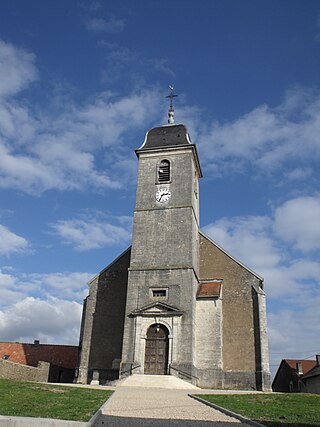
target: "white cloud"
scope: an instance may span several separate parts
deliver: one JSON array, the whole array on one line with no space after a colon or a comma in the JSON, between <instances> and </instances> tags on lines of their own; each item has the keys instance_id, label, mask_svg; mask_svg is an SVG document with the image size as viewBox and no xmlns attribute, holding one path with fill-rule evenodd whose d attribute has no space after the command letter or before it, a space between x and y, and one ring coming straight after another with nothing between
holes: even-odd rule
<instances>
[{"instance_id":1,"label":"white cloud","mask_svg":"<svg viewBox=\"0 0 320 427\"><path fill-rule=\"evenodd\" d=\"M226 250L265 279L265 288L268 296L275 299L286 296L286 303L297 304L299 300L304 305L308 298L312 299L316 292L316 287L319 286L320 266L312 257L300 259L285 246L282 239L294 243L299 249L308 250L317 248L319 244L319 220L320 216L319 199L316 197L295 198L284 203L275 210L275 214L273 218L252 216L246 217L224 218L206 226L204 230L209 236Z\"/></svg>"},{"instance_id":2,"label":"white cloud","mask_svg":"<svg viewBox=\"0 0 320 427\"><path fill-rule=\"evenodd\" d=\"M122 184L122 176L114 169L129 157L129 153L125 152L123 147L131 131L143 127L156 114L158 93L156 89L148 88L122 97L110 92L102 93L80 106L76 106L70 101L56 113L43 111L38 114L17 100L9 97L28 85L36 76L37 72L33 63L34 57L27 52L1 42L0 47L0 56L11 58L13 63L20 61L15 72L13 80L6 83L6 88L1 91L7 95L6 99L0 99L0 187L14 189L33 194L38 194L50 189L69 190L95 189L99 190L120 188ZM0 70L0 81L4 83L9 70L3 66ZM105 155L100 154L103 147Z\"/></svg>"},{"instance_id":3,"label":"white cloud","mask_svg":"<svg viewBox=\"0 0 320 427\"><path fill-rule=\"evenodd\" d=\"M122 31L125 27L125 21L122 19L116 18L112 16L107 19L99 18L92 18L87 20L86 23L86 28L91 31L98 32L114 33L118 33Z\"/></svg>"},{"instance_id":4,"label":"white cloud","mask_svg":"<svg viewBox=\"0 0 320 427\"><path fill-rule=\"evenodd\" d=\"M93 277L93 273L76 272L48 273L38 273L20 274L13 271L6 272L5 267L0 272L0 294L1 292L0 308L8 305L14 304L29 296L36 296L44 300L51 297L62 298L75 301L81 303L88 291L87 286L89 279Z\"/></svg>"},{"instance_id":5,"label":"white cloud","mask_svg":"<svg viewBox=\"0 0 320 427\"><path fill-rule=\"evenodd\" d=\"M255 270L259 273L262 269L269 268L279 263L281 259L281 251L277 248L276 244L269 233L273 222L269 218L260 216L256 217L250 216L246 217L224 218L219 220L212 224L207 225L203 230L214 240L229 252Z\"/></svg>"},{"instance_id":6,"label":"white cloud","mask_svg":"<svg viewBox=\"0 0 320 427\"><path fill-rule=\"evenodd\" d=\"M22 190L31 193L54 187L59 185L59 179L53 176L51 167L43 163L37 158L32 157L28 155L21 155L12 153L0 142L0 188L10 188Z\"/></svg>"},{"instance_id":7,"label":"white cloud","mask_svg":"<svg viewBox=\"0 0 320 427\"><path fill-rule=\"evenodd\" d=\"M289 171L285 174L286 179L289 181L299 181L304 180L312 175L312 170L310 167L300 168L298 167L294 169Z\"/></svg>"},{"instance_id":8,"label":"white cloud","mask_svg":"<svg viewBox=\"0 0 320 427\"><path fill-rule=\"evenodd\" d=\"M100 248L107 246L119 244L128 243L131 235L131 223L125 222L125 223L120 219L120 226L112 224L103 220L99 220L98 218L88 218L80 219L62 220L52 225L52 227L58 235L64 239L66 243L74 245L77 250L88 250Z\"/></svg>"},{"instance_id":9,"label":"white cloud","mask_svg":"<svg viewBox=\"0 0 320 427\"><path fill-rule=\"evenodd\" d=\"M14 95L23 89L24 89L32 82L37 79L37 70L34 64L35 62L35 55L24 50L17 48L11 44L0 40L0 97L5 97L10 95Z\"/></svg>"},{"instance_id":10,"label":"white cloud","mask_svg":"<svg viewBox=\"0 0 320 427\"><path fill-rule=\"evenodd\" d=\"M85 298L88 292L87 285L88 281L93 277L93 273L69 272L65 272L63 273L51 273L43 274L35 273L24 276L24 280L31 286L37 289L36 295L42 295L47 298L52 296L59 298L64 298L70 300L74 300L81 303L84 297Z\"/></svg>"},{"instance_id":11,"label":"white cloud","mask_svg":"<svg viewBox=\"0 0 320 427\"><path fill-rule=\"evenodd\" d=\"M36 274L18 274L7 267L0 271L0 339L11 341L32 341L37 338L44 342L78 344L79 332L83 298L87 297L88 291L87 282L94 275L91 273L75 272Z\"/></svg>"},{"instance_id":12,"label":"white cloud","mask_svg":"<svg viewBox=\"0 0 320 427\"><path fill-rule=\"evenodd\" d=\"M5 306L9 304L10 305L26 297L28 295L21 289L19 289L15 275L9 274L4 272L3 268L0 272L0 291L1 295L0 308Z\"/></svg>"},{"instance_id":13,"label":"white cloud","mask_svg":"<svg viewBox=\"0 0 320 427\"><path fill-rule=\"evenodd\" d=\"M300 359L308 358L315 359L315 355L319 354L320 350L318 337L319 331L320 314L319 307L319 293L314 295L314 303L303 309L297 309L293 307L290 309L283 308L275 312L268 314L268 329L270 348L269 346L271 371L274 374L279 366L281 360L285 358Z\"/></svg>"},{"instance_id":14,"label":"white cloud","mask_svg":"<svg viewBox=\"0 0 320 427\"><path fill-rule=\"evenodd\" d=\"M32 117L28 109L24 105L20 105L12 100L0 100L0 138L2 135L3 141L8 140L13 140L21 145L26 141L30 141L35 135L35 130L38 125L37 121Z\"/></svg>"},{"instance_id":15,"label":"white cloud","mask_svg":"<svg viewBox=\"0 0 320 427\"><path fill-rule=\"evenodd\" d=\"M15 252L19 252L23 251L27 249L29 245L27 240L11 231L6 227L0 224L0 255L8 255Z\"/></svg>"},{"instance_id":16,"label":"white cloud","mask_svg":"<svg viewBox=\"0 0 320 427\"><path fill-rule=\"evenodd\" d=\"M46 300L42 300L34 297L28 297L12 305L0 312L0 332L1 340L6 341L32 342L35 338L43 342L71 344L76 345L78 344L82 305L74 301L68 301L51 297Z\"/></svg>"},{"instance_id":17,"label":"white cloud","mask_svg":"<svg viewBox=\"0 0 320 427\"><path fill-rule=\"evenodd\" d=\"M320 197L300 197L288 201L276 210L275 215L275 222L274 226L276 234L289 243L293 243L295 248L305 252L320 249Z\"/></svg>"},{"instance_id":18,"label":"white cloud","mask_svg":"<svg viewBox=\"0 0 320 427\"><path fill-rule=\"evenodd\" d=\"M284 101L279 106L272 108L266 105L262 105L232 122L221 124L215 121L208 125L198 129L198 144L207 168L217 175L226 173L243 171L251 163L253 173L258 174L277 172L287 174L290 169L304 168L304 161L319 159L320 155L320 95L318 91L296 89L287 92Z\"/></svg>"}]
</instances>

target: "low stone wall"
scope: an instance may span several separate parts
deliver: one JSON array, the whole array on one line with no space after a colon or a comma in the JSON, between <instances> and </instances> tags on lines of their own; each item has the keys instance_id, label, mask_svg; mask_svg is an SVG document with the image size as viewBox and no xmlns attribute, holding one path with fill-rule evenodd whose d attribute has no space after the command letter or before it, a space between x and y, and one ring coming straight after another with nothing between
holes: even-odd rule
<instances>
[{"instance_id":1,"label":"low stone wall","mask_svg":"<svg viewBox=\"0 0 320 427\"><path fill-rule=\"evenodd\" d=\"M0 359L0 378L12 379L15 380L28 381L47 382L48 380L50 364L46 362L39 362L37 367L33 367L25 365L15 363L5 360Z\"/></svg>"}]
</instances>

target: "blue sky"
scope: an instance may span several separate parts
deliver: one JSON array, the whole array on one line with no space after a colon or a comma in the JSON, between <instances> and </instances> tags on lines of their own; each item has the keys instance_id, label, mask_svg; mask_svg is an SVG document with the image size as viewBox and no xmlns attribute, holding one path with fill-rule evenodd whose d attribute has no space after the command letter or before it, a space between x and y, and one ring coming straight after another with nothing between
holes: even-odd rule
<instances>
[{"instance_id":1,"label":"blue sky","mask_svg":"<svg viewBox=\"0 0 320 427\"><path fill-rule=\"evenodd\" d=\"M198 148L204 176L200 188L202 229L224 248L265 278L267 298L271 365L273 370L282 358L309 358L320 352L319 336L320 312L319 282L320 216L319 171L320 147L320 5L318 1L287 0L189 1L95 1L1 0L0 20L0 341L27 341L39 339L43 342L77 344L83 298L87 295L87 280L104 267L130 245L137 167L134 149L140 147L149 128L166 123L168 84L173 84L179 96L175 103L175 122L185 124Z\"/></svg>"}]
</instances>

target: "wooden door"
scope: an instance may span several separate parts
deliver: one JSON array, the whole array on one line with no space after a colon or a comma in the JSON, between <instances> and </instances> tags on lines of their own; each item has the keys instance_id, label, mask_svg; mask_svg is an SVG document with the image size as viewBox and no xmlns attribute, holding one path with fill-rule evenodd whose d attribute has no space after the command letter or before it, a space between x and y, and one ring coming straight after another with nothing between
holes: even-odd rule
<instances>
[{"instance_id":1,"label":"wooden door","mask_svg":"<svg viewBox=\"0 0 320 427\"><path fill-rule=\"evenodd\" d=\"M162 325L154 324L149 327L147 334L146 344L145 351L145 361L144 374L163 375L167 374L169 340L168 339L168 331L166 327Z\"/></svg>"}]
</instances>

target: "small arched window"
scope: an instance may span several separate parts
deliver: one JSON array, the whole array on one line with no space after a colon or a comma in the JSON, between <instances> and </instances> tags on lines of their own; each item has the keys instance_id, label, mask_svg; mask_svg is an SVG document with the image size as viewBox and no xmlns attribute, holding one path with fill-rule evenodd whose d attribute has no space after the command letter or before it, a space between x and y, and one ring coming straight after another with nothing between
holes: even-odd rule
<instances>
[{"instance_id":1,"label":"small arched window","mask_svg":"<svg viewBox=\"0 0 320 427\"><path fill-rule=\"evenodd\" d=\"M162 160L159 165L158 172L158 182L165 182L170 181L170 162L167 160Z\"/></svg>"}]
</instances>

